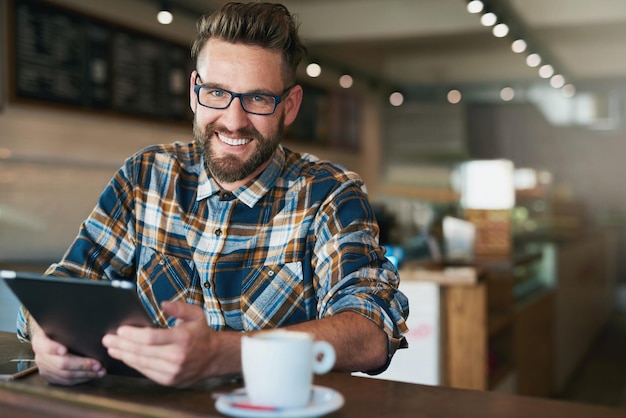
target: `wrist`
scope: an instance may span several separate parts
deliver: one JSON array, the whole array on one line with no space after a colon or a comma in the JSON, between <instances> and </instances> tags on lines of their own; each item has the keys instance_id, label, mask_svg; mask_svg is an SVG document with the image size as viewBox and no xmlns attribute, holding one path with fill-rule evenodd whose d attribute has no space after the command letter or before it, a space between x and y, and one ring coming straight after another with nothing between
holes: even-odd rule
<instances>
[{"instance_id":1,"label":"wrist","mask_svg":"<svg viewBox=\"0 0 626 418\"><path fill-rule=\"evenodd\" d=\"M241 374L241 339L244 333L235 331L216 331L211 337L211 348L209 352L212 353L211 360L207 371L208 377L216 376L235 375Z\"/></svg>"}]
</instances>

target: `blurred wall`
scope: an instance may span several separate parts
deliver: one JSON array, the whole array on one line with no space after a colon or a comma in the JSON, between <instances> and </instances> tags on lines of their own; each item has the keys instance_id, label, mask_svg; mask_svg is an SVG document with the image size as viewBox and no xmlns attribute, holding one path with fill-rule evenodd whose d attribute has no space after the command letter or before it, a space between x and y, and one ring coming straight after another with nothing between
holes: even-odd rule
<instances>
[{"instance_id":1,"label":"blurred wall","mask_svg":"<svg viewBox=\"0 0 626 418\"><path fill-rule=\"evenodd\" d=\"M589 218L594 224L614 230L618 235L617 254L626 253L626 193L624 185L624 157L626 153L625 131L623 109L615 129L595 130L582 126L557 127L550 125L539 111L533 105L507 104L494 105L470 105L467 112L468 148L472 158L509 158L519 167L530 167L549 170L554 176L555 191L561 199L579 201L586 207ZM617 280L626 285L626 260L618 256Z\"/></svg>"},{"instance_id":2,"label":"blurred wall","mask_svg":"<svg viewBox=\"0 0 626 418\"><path fill-rule=\"evenodd\" d=\"M28 260L32 261L55 260L61 256L76 234L81 221L87 216L95 204L100 193L127 156L150 144L193 140L191 126L182 126L47 107L11 104L0 115L0 262ZM331 159L358 172L371 173L372 166L360 156L376 153L368 148L376 145L364 145L361 153L350 153L298 144L284 144L296 150L311 152L322 158ZM370 138L379 137L376 131L368 133Z\"/></svg>"},{"instance_id":3,"label":"blurred wall","mask_svg":"<svg viewBox=\"0 0 626 418\"><path fill-rule=\"evenodd\" d=\"M0 261L42 260L59 258L75 235L82 220L92 209L99 194L126 157L144 146L155 143L189 139L189 129L153 123L148 123L41 107L10 105L0 116L0 147L5 158L0 160Z\"/></svg>"}]
</instances>

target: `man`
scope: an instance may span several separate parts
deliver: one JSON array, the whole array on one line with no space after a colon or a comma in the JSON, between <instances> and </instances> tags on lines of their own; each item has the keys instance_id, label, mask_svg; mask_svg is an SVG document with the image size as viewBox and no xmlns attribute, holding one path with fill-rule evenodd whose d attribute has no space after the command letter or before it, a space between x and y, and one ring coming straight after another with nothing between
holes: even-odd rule
<instances>
[{"instance_id":1,"label":"man","mask_svg":"<svg viewBox=\"0 0 626 418\"><path fill-rule=\"evenodd\" d=\"M190 78L190 106L194 113L194 142L149 147L129 158L110 182L63 259L49 268L48 274L78 276L96 280L118 278L136 281L141 300L160 328L122 327L102 339L110 354L162 385L185 387L208 377L241 372L240 344L242 332L278 327L311 332L316 338L331 342L337 353L337 370L382 372L403 340L408 309L406 297L396 289L400 278L378 243L378 229L360 177L331 164L281 147L282 130L295 120L303 95L301 86L295 84L296 67L306 51L298 37L296 21L282 5L261 3L231 4L198 22L198 36L191 50L197 65ZM41 374L52 383L71 385L103 376L106 372L96 360L68 354L67 348L51 340L23 310L19 318L19 337L31 340Z\"/></svg>"}]
</instances>

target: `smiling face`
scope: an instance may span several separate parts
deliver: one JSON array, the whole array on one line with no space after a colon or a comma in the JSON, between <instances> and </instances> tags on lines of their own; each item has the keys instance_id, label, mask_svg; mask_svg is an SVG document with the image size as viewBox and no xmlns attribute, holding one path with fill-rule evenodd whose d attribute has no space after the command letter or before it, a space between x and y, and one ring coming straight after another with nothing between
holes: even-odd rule
<instances>
[{"instance_id":1,"label":"smiling face","mask_svg":"<svg viewBox=\"0 0 626 418\"><path fill-rule=\"evenodd\" d=\"M282 71L282 58L280 52L238 43L231 43L211 38L206 44L197 59L197 70L192 72L190 80L190 103L194 116L194 136L202 150L208 170L224 189L232 190L245 184L262 172L268 164L282 137L284 127L289 125L295 120L302 97L302 90L300 86L294 86L283 98L272 115L257 115L246 113L242 107L239 98L235 98L228 108L220 110L205 107L199 104L193 87L196 83L223 89L238 93L266 93L279 96L286 87Z\"/></svg>"}]
</instances>

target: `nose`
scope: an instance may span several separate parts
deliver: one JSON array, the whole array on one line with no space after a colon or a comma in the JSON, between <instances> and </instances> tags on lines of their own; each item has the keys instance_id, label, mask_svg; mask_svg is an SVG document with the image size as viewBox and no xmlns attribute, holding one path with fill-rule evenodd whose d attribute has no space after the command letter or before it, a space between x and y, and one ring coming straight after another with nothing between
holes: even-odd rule
<instances>
[{"instance_id":1,"label":"nose","mask_svg":"<svg viewBox=\"0 0 626 418\"><path fill-rule=\"evenodd\" d=\"M233 132L245 127L249 124L248 114L243 108L241 100L238 96L232 100L229 106L221 111L220 120L226 128Z\"/></svg>"}]
</instances>

